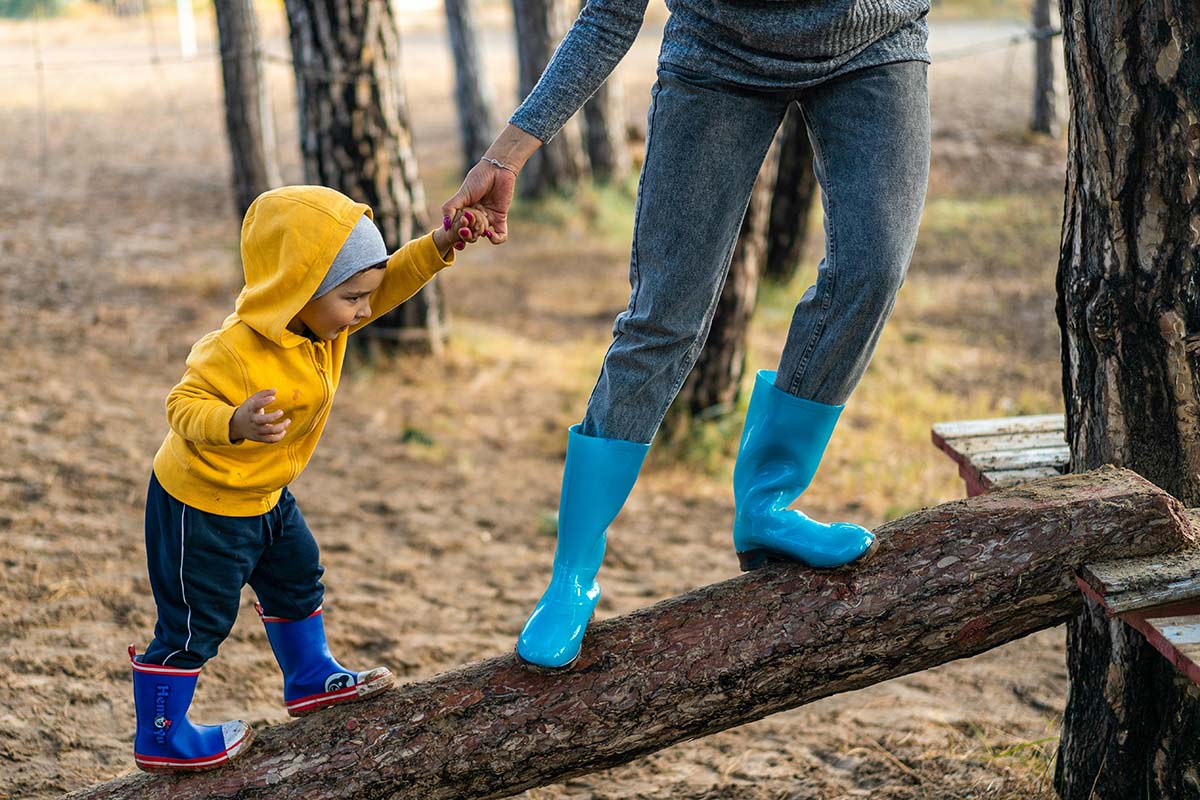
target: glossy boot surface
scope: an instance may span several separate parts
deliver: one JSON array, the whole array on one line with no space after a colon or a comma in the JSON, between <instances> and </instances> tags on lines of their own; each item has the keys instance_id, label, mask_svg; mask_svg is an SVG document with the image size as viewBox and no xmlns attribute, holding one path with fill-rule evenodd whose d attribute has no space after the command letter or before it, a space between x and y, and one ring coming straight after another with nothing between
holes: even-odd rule
<instances>
[{"instance_id":1,"label":"glossy boot surface","mask_svg":"<svg viewBox=\"0 0 1200 800\"><path fill-rule=\"evenodd\" d=\"M775 371L762 370L757 373L734 473L735 504L734 543L743 570L759 568L770 558L798 561L817 568L839 567L864 557L873 549L875 537L869 530L848 522L821 523L787 507L810 485L843 407L827 405L792 396L774 386Z\"/></svg>"},{"instance_id":2,"label":"glossy boot surface","mask_svg":"<svg viewBox=\"0 0 1200 800\"><path fill-rule=\"evenodd\" d=\"M558 516L558 535L551 582L522 629L517 646L517 654L529 663L548 668L566 667L578 657L586 628L600 597L600 587L596 579L605 551L606 530L621 509L638 476L650 445L627 441L583 436L576 425L570 428Z\"/></svg>"},{"instance_id":3,"label":"glossy boot surface","mask_svg":"<svg viewBox=\"0 0 1200 800\"><path fill-rule=\"evenodd\" d=\"M379 667L363 672L356 672L343 667L331 656L324 631L322 608L318 609L305 619L294 620L266 615L260 606L256 606L265 627L270 644L284 677L284 701L290 716L302 716L334 704L362 700L385 691L393 685L393 674L385 667Z\"/></svg>"},{"instance_id":4,"label":"glossy boot surface","mask_svg":"<svg viewBox=\"0 0 1200 800\"><path fill-rule=\"evenodd\" d=\"M134 747L136 765L142 770L152 772L185 772L212 769L223 765L245 750L253 739L253 731L243 721L231 721L218 725L197 725L191 722L187 715L201 668L181 669L141 663L133 645L129 646L129 654L133 671L133 684L136 720Z\"/></svg>"}]
</instances>

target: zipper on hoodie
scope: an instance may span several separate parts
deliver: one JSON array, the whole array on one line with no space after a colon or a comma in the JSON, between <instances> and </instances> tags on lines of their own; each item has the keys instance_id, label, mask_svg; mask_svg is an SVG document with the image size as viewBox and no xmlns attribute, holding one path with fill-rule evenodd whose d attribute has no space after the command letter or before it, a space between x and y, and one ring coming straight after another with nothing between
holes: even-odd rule
<instances>
[{"instance_id":1,"label":"zipper on hoodie","mask_svg":"<svg viewBox=\"0 0 1200 800\"><path fill-rule=\"evenodd\" d=\"M320 409L328 402L332 394L331 380L329 376L329 370L324 362L329 355L328 347L323 343L308 341L303 346L310 348L310 355L317 370L321 377L321 382L323 390L323 397L317 408L318 414L314 414L308 428L302 432L297 432L288 451L289 459L292 465L292 475L288 483L299 475L301 468L295 449L297 441L315 428Z\"/></svg>"}]
</instances>

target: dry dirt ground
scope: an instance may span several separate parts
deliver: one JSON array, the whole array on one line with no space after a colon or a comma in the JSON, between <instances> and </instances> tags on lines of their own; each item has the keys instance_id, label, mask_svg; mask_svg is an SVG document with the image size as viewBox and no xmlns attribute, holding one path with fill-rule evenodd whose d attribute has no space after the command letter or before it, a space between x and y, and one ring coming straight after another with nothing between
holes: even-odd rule
<instances>
[{"instance_id":1,"label":"dry dirt ground","mask_svg":"<svg viewBox=\"0 0 1200 800\"><path fill-rule=\"evenodd\" d=\"M0 24L0 278L2 282L0 387L0 796L44 799L130 770L133 721L126 643L146 644L155 621L142 552L142 505L151 457L164 434L163 402L194 339L220 324L238 291L240 274L210 20L200 19L203 59L180 63L166 10L155 20L90 18ZM519 209L510 245L470 249L443 278L453 326L446 356L359 366L344 382L323 444L293 489L321 543L327 571L327 623L334 650L351 666L387 664L407 681L508 650L547 577L566 428L580 417L615 314L624 306L630 199L611 192L590 195L574 214L570 204ZM944 419L1052 411L1060 407L1053 291L1065 143L1026 136L1030 51L1025 47L945 60L930 71L935 124L934 165L922 239L893 321L803 506L814 515L873 523L962 495L954 469L928 442L929 424ZM997 650L676 746L622 767L525 793L526 798L1045 798L1066 686L1062 629L1046 631ZM611 533L600 616L613 616L737 573L729 541L732 423L712 451L681 463L666 449L656 454ZM240 716L257 726L284 722L279 676L247 595L234 633L202 676L192 716L204 722ZM451 79L442 33L407 20L406 71L428 201L435 207L458 181ZM794 286L764 292L751 340L751 367L773 367L792 302L812 274L811 265ZM642 126L657 41L652 24L621 70L632 125ZM269 67L286 179L300 181L288 67ZM512 53L502 18L492 15L487 56L502 111L512 106ZM945 47L1002 35L994 26L934 25ZM286 53L276 7L263 11L272 53Z\"/></svg>"}]
</instances>

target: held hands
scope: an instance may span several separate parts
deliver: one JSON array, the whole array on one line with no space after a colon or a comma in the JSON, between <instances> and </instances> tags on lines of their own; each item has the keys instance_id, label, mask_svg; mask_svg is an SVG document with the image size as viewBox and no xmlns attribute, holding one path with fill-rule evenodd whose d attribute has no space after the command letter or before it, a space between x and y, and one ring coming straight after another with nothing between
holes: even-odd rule
<instances>
[{"instance_id":1,"label":"held hands","mask_svg":"<svg viewBox=\"0 0 1200 800\"><path fill-rule=\"evenodd\" d=\"M476 207L467 207L451 216L444 217L442 229L433 231L435 244L443 257L447 256L451 247L460 250L465 249L466 244L475 242L488 231L488 218L486 213Z\"/></svg>"},{"instance_id":2,"label":"held hands","mask_svg":"<svg viewBox=\"0 0 1200 800\"><path fill-rule=\"evenodd\" d=\"M276 389L266 389L253 394L237 408L229 424L230 441L235 444L245 439L265 443L276 443L282 440L291 419L284 419L280 422L275 422L285 415L281 409L266 413L265 408L276 400Z\"/></svg>"},{"instance_id":3,"label":"held hands","mask_svg":"<svg viewBox=\"0 0 1200 800\"><path fill-rule=\"evenodd\" d=\"M507 213L514 195L516 175L487 161L480 161L469 171L457 193L442 205L443 216L453 218L461 209L474 205L486 213L489 226L483 234L494 244L501 244L508 239Z\"/></svg>"}]
</instances>

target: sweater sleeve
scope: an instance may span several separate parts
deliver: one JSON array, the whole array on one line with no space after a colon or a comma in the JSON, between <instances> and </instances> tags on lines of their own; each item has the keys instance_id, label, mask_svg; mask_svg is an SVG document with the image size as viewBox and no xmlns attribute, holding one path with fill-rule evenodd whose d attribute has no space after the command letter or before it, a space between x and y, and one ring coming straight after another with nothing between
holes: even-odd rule
<instances>
[{"instance_id":1,"label":"sweater sleeve","mask_svg":"<svg viewBox=\"0 0 1200 800\"><path fill-rule=\"evenodd\" d=\"M219 339L218 334L212 333L198 341L189 355L184 376L168 395L166 402L167 421L172 430L182 438L203 445L230 445L229 423L238 406L248 395L243 367L238 359Z\"/></svg>"},{"instance_id":2,"label":"sweater sleeve","mask_svg":"<svg viewBox=\"0 0 1200 800\"><path fill-rule=\"evenodd\" d=\"M589 0L572 27L557 49L533 90L510 118L510 123L536 137L544 143L550 141L566 122L596 91L628 51L641 28L648 0Z\"/></svg>"},{"instance_id":3,"label":"sweater sleeve","mask_svg":"<svg viewBox=\"0 0 1200 800\"><path fill-rule=\"evenodd\" d=\"M371 315L368 319L352 327L349 332L353 333L387 313L414 295L442 269L453 264L455 252L452 248L447 259L442 258L430 233L406 244L389 257L382 282L370 297Z\"/></svg>"}]
</instances>

